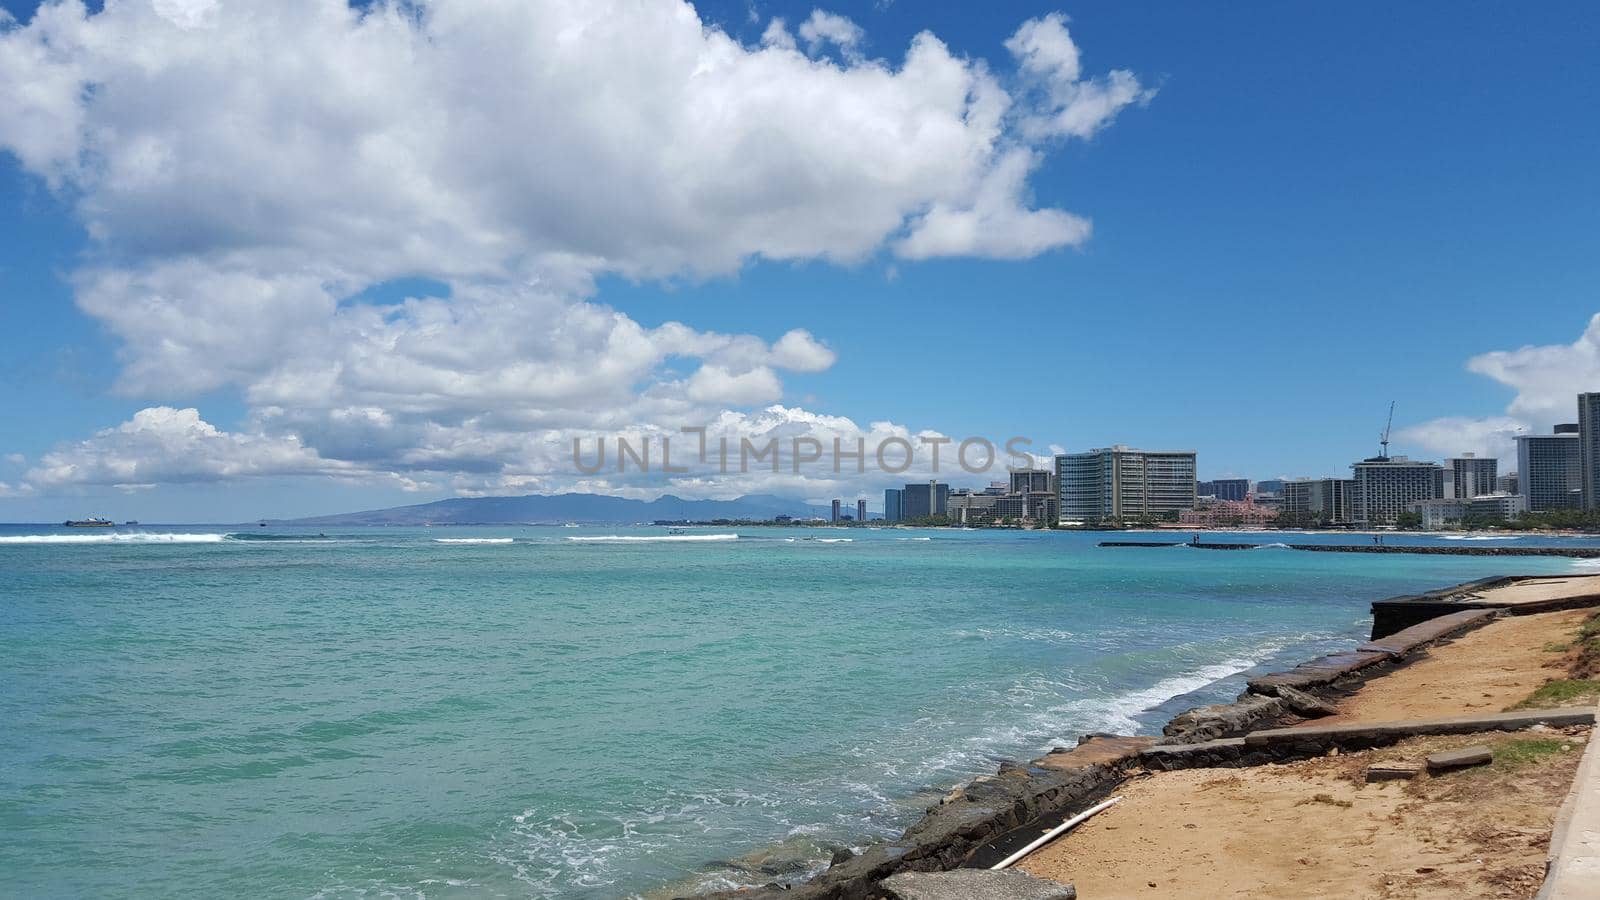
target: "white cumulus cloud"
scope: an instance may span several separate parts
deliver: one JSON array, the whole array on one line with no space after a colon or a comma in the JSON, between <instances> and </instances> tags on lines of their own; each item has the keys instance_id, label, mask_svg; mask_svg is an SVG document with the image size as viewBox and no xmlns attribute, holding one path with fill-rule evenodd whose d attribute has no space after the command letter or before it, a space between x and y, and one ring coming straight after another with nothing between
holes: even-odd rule
<instances>
[{"instance_id":1,"label":"white cumulus cloud","mask_svg":"<svg viewBox=\"0 0 1600 900\"><path fill-rule=\"evenodd\" d=\"M601 429L667 429L783 400L783 373L819 373L837 360L823 339L802 328L776 335L722 334L674 321L650 328L595 297L598 276L688 280L734 274L753 260L816 260L850 265L882 254L1019 259L1082 243L1091 233L1087 218L1034 201L1027 179L1060 138L1087 138L1149 94L1129 72L1086 75L1060 15L1027 21L1008 44L1016 72L954 53L933 33L920 33L893 59L865 59L865 31L841 15L815 9L794 33L773 19L758 46L744 45L677 0L504 3L482 0L379 2L359 10L340 0L124 0L93 9L80 0L58 0L0 28L0 146L74 209L92 243L72 281L77 305L120 341L120 390L151 405L127 423L53 450L27 471L26 486L136 484L281 475L415 478L468 490L560 486L560 439ZM249 404L248 424L235 432L218 430L175 398L231 389ZM440 289L401 292L392 283L417 277Z\"/></svg>"},{"instance_id":2,"label":"white cumulus cloud","mask_svg":"<svg viewBox=\"0 0 1600 900\"><path fill-rule=\"evenodd\" d=\"M1592 316L1582 334L1573 343L1524 347L1488 352L1470 358L1466 365L1468 371L1487 376L1517 392L1503 415L1483 418L1445 417L1410 426L1397 432L1398 439L1445 455L1469 451L1491 454L1508 461L1515 460L1514 436L1518 433L1547 433L1554 424L1577 422L1576 395L1581 392L1600 391L1600 313Z\"/></svg>"}]
</instances>

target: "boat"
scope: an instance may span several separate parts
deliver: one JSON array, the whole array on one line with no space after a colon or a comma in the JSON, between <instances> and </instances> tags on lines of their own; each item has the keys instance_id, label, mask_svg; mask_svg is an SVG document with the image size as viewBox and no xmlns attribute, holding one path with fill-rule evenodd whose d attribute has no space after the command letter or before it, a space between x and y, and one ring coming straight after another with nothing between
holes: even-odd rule
<instances>
[{"instance_id":1,"label":"boat","mask_svg":"<svg viewBox=\"0 0 1600 900\"><path fill-rule=\"evenodd\" d=\"M114 527L115 523L108 519L97 517L89 517L89 518L78 520L66 520L63 524L64 527L74 527L78 528L87 527Z\"/></svg>"}]
</instances>

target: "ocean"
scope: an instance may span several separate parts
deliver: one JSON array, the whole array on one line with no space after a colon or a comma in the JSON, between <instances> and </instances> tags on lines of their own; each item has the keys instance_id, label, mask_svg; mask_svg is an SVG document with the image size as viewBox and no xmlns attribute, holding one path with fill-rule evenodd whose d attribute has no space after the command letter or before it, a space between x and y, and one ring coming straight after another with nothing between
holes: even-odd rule
<instances>
[{"instance_id":1,"label":"ocean","mask_svg":"<svg viewBox=\"0 0 1600 900\"><path fill-rule=\"evenodd\" d=\"M1233 698L1247 676L1363 640L1371 600L1495 574L1583 571L1566 559L1095 548L1099 534L952 530L723 528L503 527L318 531L191 527L91 531L3 525L0 555L0 884L14 897L651 897L800 877L839 847L895 836L943 792L1005 759L1025 759L1094 731L1151 731L1182 708ZM1295 540L1363 541L1362 536L1296 536ZM1394 537L1386 542L1447 542L1443 537Z\"/></svg>"}]
</instances>

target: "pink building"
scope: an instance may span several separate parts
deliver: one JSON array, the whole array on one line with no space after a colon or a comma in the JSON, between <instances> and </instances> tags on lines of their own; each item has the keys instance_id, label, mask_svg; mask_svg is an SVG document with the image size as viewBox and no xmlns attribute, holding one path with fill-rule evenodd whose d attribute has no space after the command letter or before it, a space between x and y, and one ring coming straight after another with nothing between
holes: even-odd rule
<instances>
[{"instance_id":1,"label":"pink building","mask_svg":"<svg viewBox=\"0 0 1600 900\"><path fill-rule=\"evenodd\" d=\"M1268 524L1278 517L1278 509L1255 505L1250 499L1245 501L1220 501L1202 508L1182 510L1179 515L1179 522L1185 525L1206 526L1257 525Z\"/></svg>"}]
</instances>

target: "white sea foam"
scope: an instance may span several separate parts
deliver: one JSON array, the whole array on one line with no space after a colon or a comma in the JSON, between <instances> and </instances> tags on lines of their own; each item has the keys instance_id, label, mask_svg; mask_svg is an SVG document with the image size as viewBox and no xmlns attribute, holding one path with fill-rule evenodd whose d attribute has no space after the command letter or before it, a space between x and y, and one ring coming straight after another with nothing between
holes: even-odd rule
<instances>
[{"instance_id":1,"label":"white sea foam","mask_svg":"<svg viewBox=\"0 0 1600 900\"><path fill-rule=\"evenodd\" d=\"M1124 734L1138 733L1138 716L1170 700L1195 691L1234 675L1247 671L1277 652L1279 648L1268 647L1248 656L1233 658L1164 679L1148 688L1127 692L1110 697L1071 701L1065 706L1083 715L1092 729Z\"/></svg>"},{"instance_id":2,"label":"white sea foam","mask_svg":"<svg viewBox=\"0 0 1600 900\"><path fill-rule=\"evenodd\" d=\"M158 543L182 544L195 543L220 543L226 539L226 535L218 533L192 533L112 532L113 533L15 535L0 536L0 544L125 544Z\"/></svg>"},{"instance_id":3,"label":"white sea foam","mask_svg":"<svg viewBox=\"0 0 1600 900\"><path fill-rule=\"evenodd\" d=\"M739 536L735 534L697 534L689 535L650 535L646 536L630 535L582 536L567 536L566 540L576 542L613 543L636 542L700 542L737 540Z\"/></svg>"},{"instance_id":4,"label":"white sea foam","mask_svg":"<svg viewBox=\"0 0 1600 900\"><path fill-rule=\"evenodd\" d=\"M822 543L846 543L853 542L854 538L817 538L815 542Z\"/></svg>"},{"instance_id":5,"label":"white sea foam","mask_svg":"<svg viewBox=\"0 0 1600 900\"><path fill-rule=\"evenodd\" d=\"M903 537L901 538L897 538L898 541L931 541L932 537Z\"/></svg>"},{"instance_id":6,"label":"white sea foam","mask_svg":"<svg viewBox=\"0 0 1600 900\"><path fill-rule=\"evenodd\" d=\"M1520 535L1493 535L1471 534L1452 534L1440 536L1445 540L1466 541L1489 541L1516 540L1520 539Z\"/></svg>"},{"instance_id":7,"label":"white sea foam","mask_svg":"<svg viewBox=\"0 0 1600 900\"><path fill-rule=\"evenodd\" d=\"M1572 567L1585 569L1594 568L1600 568L1600 559L1576 559L1572 561Z\"/></svg>"},{"instance_id":8,"label":"white sea foam","mask_svg":"<svg viewBox=\"0 0 1600 900\"><path fill-rule=\"evenodd\" d=\"M435 538L432 542L444 544L509 544L513 543L514 539L510 537L500 537L496 538Z\"/></svg>"},{"instance_id":9,"label":"white sea foam","mask_svg":"<svg viewBox=\"0 0 1600 900\"><path fill-rule=\"evenodd\" d=\"M1260 545L1253 549L1289 549L1290 545L1280 542L1273 542Z\"/></svg>"}]
</instances>

